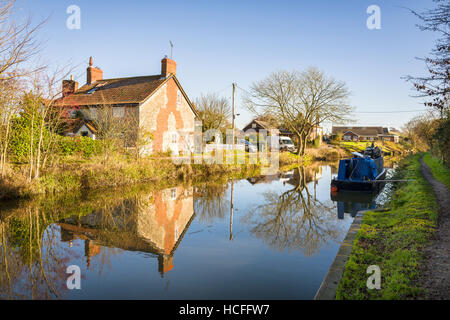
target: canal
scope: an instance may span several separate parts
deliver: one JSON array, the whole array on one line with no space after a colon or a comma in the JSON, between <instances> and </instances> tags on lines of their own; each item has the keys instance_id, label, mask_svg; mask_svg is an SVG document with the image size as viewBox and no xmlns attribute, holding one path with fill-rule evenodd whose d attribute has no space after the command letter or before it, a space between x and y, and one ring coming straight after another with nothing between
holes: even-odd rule
<instances>
[{"instance_id":1,"label":"canal","mask_svg":"<svg viewBox=\"0 0 450 320\"><path fill-rule=\"evenodd\" d=\"M294 169L276 175L200 185L180 185L158 190L143 186L129 190L113 190L105 192L43 199L19 203L2 204L0 212L0 299L26 299L312 299L326 274L357 211L382 205L386 195L382 193L376 197L344 196L340 198L330 196L330 181L337 169L336 165L324 165L323 163ZM81 289L69 290L67 286L67 266L79 266L81 273Z\"/></svg>"}]
</instances>

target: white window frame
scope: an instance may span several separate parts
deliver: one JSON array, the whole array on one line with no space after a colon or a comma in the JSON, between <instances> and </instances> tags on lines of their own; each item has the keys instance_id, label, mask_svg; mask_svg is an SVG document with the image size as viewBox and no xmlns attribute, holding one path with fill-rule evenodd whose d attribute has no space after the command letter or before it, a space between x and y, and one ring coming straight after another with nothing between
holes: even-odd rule
<instances>
[{"instance_id":1,"label":"white window frame","mask_svg":"<svg viewBox=\"0 0 450 320\"><path fill-rule=\"evenodd\" d=\"M173 132L171 138L171 142L172 144L176 144L178 143L178 139L179 139L178 135L175 131L174 134Z\"/></svg>"},{"instance_id":2,"label":"white window frame","mask_svg":"<svg viewBox=\"0 0 450 320\"><path fill-rule=\"evenodd\" d=\"M171 200L176 200L177 198L177 188L172 188L171 191Z\"/></svg>"},{"instance_id":3,"label":"white window frame","mask_svg":"<svg viewBox=\"0 0 450 320\"><path fill-rule=\"evenodd\" d=\"M181 105L182 98L181 91L179 90L177 90L177 105Z\"/></svg>"}]
</instances>

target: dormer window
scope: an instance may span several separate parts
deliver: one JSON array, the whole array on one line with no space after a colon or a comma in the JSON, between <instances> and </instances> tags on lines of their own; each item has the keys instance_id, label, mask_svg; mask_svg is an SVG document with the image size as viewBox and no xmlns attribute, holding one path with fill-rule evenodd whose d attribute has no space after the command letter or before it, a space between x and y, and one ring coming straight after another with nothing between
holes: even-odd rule
<instances>
[{"instance_id":1,"label":"dormer window","mask_svg":"<svg viewBox=\"0 0 450 320\"><path fill-rule=\"evenodd\" d=\"M100 83L96 84L93 88L88 91L87 94L92 94L99 88L104 86L105 84L106 86L106 82L102 83Z\"/></svg>"}]
</instances>

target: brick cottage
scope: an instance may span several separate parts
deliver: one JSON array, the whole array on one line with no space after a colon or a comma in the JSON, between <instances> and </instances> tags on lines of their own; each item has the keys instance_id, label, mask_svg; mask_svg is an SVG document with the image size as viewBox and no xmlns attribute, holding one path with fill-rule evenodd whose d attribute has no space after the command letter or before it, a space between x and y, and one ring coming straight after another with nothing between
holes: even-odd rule
<instances>
[{"instance_id":1,"label":"brick cottage","mask_svg":"<svg viewBox=\"0 0 450 320\"><path fill-rule=\"evenodd\" d=\"M74 125L70 126L70 131L66 135L96 137L95 119L96 111L99 107L107 106L112 108L113 117L132 117L137 120L135 131L144 130L152 134L152 138L143 148L144 153L173 151L177 153L182 150L185 142L192 146L193 142L194 129L197 112L194 106L183 89L176 76L176 62L166 57L161 62L161 74L146 76L109 79L103 79L103 70L93 66L93 60L91 56L87 73L87 83L78 89L78 83L72 79L63 81L62 97L55 102L55 106L62 107L72 110L80 110L84 116Z\"/></svg>"}]
</instances>

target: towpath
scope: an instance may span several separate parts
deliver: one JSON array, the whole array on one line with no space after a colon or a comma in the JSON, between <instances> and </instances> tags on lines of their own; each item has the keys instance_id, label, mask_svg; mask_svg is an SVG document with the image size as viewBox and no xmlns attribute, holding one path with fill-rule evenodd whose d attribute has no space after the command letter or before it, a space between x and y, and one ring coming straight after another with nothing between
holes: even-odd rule
<instances>
[{"instance_id":1,"label":"towpath","mask_svg":"<svg viewBox=\"0 0 450 320\"><path fill-rule=\"evenodd\" d=\"M441 299L450 300L450 190L442 183L435 179L429 167L421 157L420 161L421 165L421 172L424 178L429 182L433 189L439 208L438 226L431 244L425 248L425 263L421 272L420 285L427 290L422 299Z\"/></svg>"}]
</instances>

